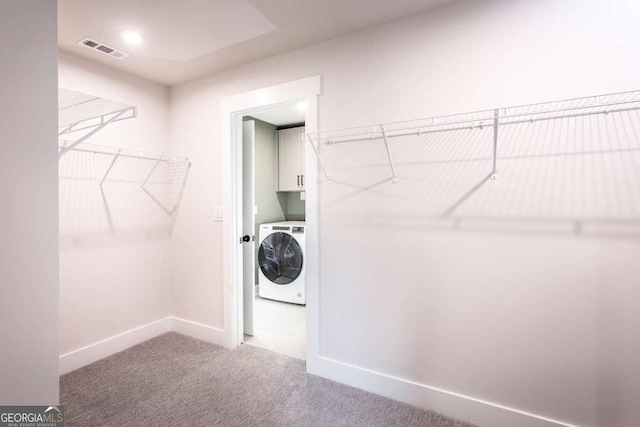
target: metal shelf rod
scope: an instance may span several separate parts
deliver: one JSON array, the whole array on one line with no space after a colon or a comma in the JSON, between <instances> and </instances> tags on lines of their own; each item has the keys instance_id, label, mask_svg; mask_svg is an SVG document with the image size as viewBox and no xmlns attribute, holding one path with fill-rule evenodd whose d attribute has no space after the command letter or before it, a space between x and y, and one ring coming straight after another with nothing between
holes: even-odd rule
<instances>
[{"instance_id":1,"label":"metal shelf rod","mask_svg":"<svg viewBox=\"0 0 640 427\"><path fill-rule=\"evenodd\" d=\"M406 132L387 134L387 138L427 134L454 131L480 129L491 126L480 123L477 119L457 123L429 125L408 127L402 130L409 130L418 129L418 131ZM533 119L505 121L500 121L499 126L527 123L539 122L574 117L583 117L595 115L638 110L640 109L640 105L630 108L624 108L612 110L592 112L580 114L559 115L557 116ZM359 142L379 140L382 139L382 136L370 136L365 137L335 140L325 139L324 144L338 144L350 142ZM436 126L448 126L462 123L471 123L472 125L458 126L449 128L432 130L422 130L426 128ZM368 135L380 132L373 132L362 133L361 135ZM308 140L312 140L311 135L308 135ZM532 116L533 112L524 116ZM398 131L386 131L389 132L400 132ZM476 126L472 123L478 123Z\"/></svg>"},{"instance_id":2,"label":"metal shelf rod","mask_svg":"<svg viewBox=\"0 0 640 427\"><path fill-rule=\"evenodd\" d=\"M152 160L157 161L160 156L163 156L161 162L171 163L172 161L189 163L189 158L181 156L174 156L158 153L145 153L141 152L140 154L125 153L122 148L119 148L117 152L106 151L102 151L99 149L88 148L86 144L81 147L74 147L71 151L83 152L96 154L113 156L117 155L122 158L127 158L145 160Z\"/></svg>"},{"instance_id":3,"label":"metal shelf rod","mask_svg":"<svg viewBox=\"0 0 640 427\"><path fill-rule=\"evenodd\" d=\"M559 112L590 109L594 108L630 104L638 104L637 106L627 109L608 110L593 112L596 114L602 113L640 109L640 91L634 91L630 92L623 92L611 94L577 98L555 101L502 108L505 112L512 110L522 108L533 107L554 103L576 101L594 99L595 103L560 108L509 114L499 117L504 119L555 113ZM483 120L492 120L493 116L489 114L495 110L487 110L475 111L438 116L394 122L389 124L399 125L405 123L411 123L420 120L429 120L433 123L427 125L404 127L400 129L411 129L426 128L430 127L479 122ZM599 99L605 96L625 95L626 94L634 94L639 98L608 102L600 102ZM472 119L456 120L448 123L442 121L449 118L482 113L488 114L486 118L480 119L476 118ZM366 126L359 126L332 131L333 132L345 132L363 129ZM309 135L317 136L313 139L318 139L323 131ZM363 133L351 135L354 136L368 134L373 132L367 131ZM550 118L574 117L574 115L568 116L555 116ZM588 113L583 113L576 116L586 115Z\"/></svg>"}]
</instances>

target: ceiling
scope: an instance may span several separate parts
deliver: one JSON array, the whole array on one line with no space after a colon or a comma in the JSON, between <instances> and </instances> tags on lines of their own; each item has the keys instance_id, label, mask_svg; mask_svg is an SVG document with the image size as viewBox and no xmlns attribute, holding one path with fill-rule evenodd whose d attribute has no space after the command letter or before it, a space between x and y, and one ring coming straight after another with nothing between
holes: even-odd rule
<instances>
[{"instance_id":1,"label":"ceiling","mask_svg":"<svg viewBox=\"0 0 640 427\"><path fill-rule=\"evenodd\" d=\"M303 101L299 103L290 104L265 110L257 113L252 113L251 117L258 119L276 126L284 126L301 124L305 122L305 114L306 106Z\"/></svg>"},{"instance_id":2,"label":"ceiling","mask_svg":"<svg viewBox=\"0 0 640 427\"><path fill-rule=\"evenodd\" d=\"M58 0L59 30L58 41L60 49L136 74L165 85L174 85L215 72L326 40L423 11L454 0L107 0ZM120 60L79 45L77 41L89 37L117 49L130 53L130 57ZM119 36L122 30L134 30L144 35L144 41L137 45L129 45Z\"/></svg>"}]
</instances>

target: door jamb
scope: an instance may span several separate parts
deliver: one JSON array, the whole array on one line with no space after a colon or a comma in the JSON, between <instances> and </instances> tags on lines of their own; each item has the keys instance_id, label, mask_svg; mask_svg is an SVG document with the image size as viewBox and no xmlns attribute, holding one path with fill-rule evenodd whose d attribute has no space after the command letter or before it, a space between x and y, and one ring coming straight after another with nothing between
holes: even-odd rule
<instances>
[{"instance_id":1,"label":"door jamb","mask_svg":"<svg viewBox=\"0 0 640 427\"><path fill-rule=\"evenodd\" d=\"M318 131L318 97L321 93L321 76L306 78L222 98L221 107L223 126L223 168L224 182L223 199L224 203L223 224L223 282L225 347L233 349L242 343L243 286L240 282L242 276L242 246L238 243L241 235L242 212L242 116L271 108L276 105L300 101L306 102L305 121L306 133L314 133ZM319 200L318 169L312 149L305 151L305 173L308 177L305 187L306 195L306 277L306 347L307 369L313 366L319 355L319 294L318 290L319 276Z\"/></svg>"}]
</instances>

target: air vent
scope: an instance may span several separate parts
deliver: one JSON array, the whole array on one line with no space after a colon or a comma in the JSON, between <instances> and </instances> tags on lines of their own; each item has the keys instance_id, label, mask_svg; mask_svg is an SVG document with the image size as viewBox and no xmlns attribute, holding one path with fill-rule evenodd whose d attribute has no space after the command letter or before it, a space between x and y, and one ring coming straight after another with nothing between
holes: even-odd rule
<instances>
[{"instance_id":1,"label":"air vent","mask_svg":"<svg viewBox=\"0 0 640 427\"><path fill-rule=\"evenodd\" d=\"M96 49L108 54L110 54L115 50L113 49L103 45L101 45L96 48Z\"/></svg>"},{"instance_id":2,"label":"air vent","mask_svg":"<svg viewBox=\"0 0 640 427\"><path fill-rule=\"evenodd\" d=\"M99 44L91 40L85 40L84 39L83 44L89 47L94 48L98 46L99 46Z\"/></svg>"},{"instance_id":3,"label":"air vent","mask_svg":"<svg viewBox=\"0 0 640 427\"><path fill-rule=\"evenodd\" d=\"M131 55L130 54L120 50L114 48L105 44L90 38L85 38L77 43L93 50L97 50L114 58L119 59L123 59Z\"/></svg>"}]
</instances>

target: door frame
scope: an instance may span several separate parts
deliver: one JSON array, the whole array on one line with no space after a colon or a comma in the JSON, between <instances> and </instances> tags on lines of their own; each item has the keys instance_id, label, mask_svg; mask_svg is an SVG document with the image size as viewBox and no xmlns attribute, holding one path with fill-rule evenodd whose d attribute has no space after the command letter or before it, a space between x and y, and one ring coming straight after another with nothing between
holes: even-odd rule
<instances>
[{"instance_id":1,"label":"door frame","mask_svg":"<svg viewBox=\"0 0 640 427\"><path fill-rule=\"evenodd\" d=\"M242 219L242 117L279 106L297 102L306 102L305 121L306 133L318 133L318 97L321 93L321 75L306 78L225 97L221 101L221 108L223 124L223 170L224 182L223 199L224 203L223 224L223 281L225 346L232 349L240 345L243 339L243 288L242 283L243 249L240 243ZM312 150L305 150L305 173L309 178L305 186L306 199L305 259L306 263L306 347L307 369L319 358L319 294L318 290L319 276L319 203L318 166Z\"/></svg>"}]
</instances>

